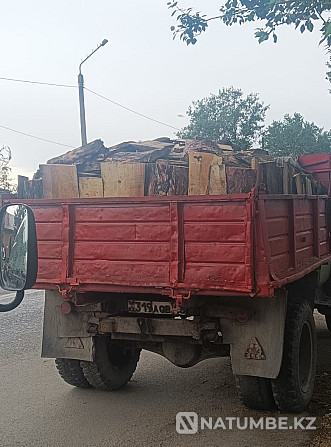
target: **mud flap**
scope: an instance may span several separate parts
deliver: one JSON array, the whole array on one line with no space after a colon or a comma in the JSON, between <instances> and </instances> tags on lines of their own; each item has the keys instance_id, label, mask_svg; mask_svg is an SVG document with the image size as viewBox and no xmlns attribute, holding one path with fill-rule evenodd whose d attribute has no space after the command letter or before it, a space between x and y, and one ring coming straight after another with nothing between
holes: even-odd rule
<instances>
[{"instance_id":1,"label":"mud flap","mask_svg":"<svg viewBox=\"0 0 331 447\"><path fill-rule=\"evenodd\" d=\"M51 358L65 358L90 361L93 361L93 336L87 332L87 326L86 319L89 317L88 312L81 313L75 312L65 315L60 312L60 305L63 300L61 294L56 291L51 291L45 290L45 297L44 322L43 330L42 353L42 357Z\"/></svg>"},{"instance_id":2,"label":"mud flap","mask_svg":"<svg viewBox=\"0 0 331 447\"><path fill-rule=\"evenodd\" d=\"M224 343L230 343L231 348L230 352L231 356L232 370L235 375L245 375L269 378L276 378L279 373L282 361L284 332L287 301L285 291L272 298L253 298L248 302L246 297L240 304L247 304L252 311L252 319L244 324L224 322L221 319L221 326L223 330L223 339Z\"/></svg>"}]
</instances>

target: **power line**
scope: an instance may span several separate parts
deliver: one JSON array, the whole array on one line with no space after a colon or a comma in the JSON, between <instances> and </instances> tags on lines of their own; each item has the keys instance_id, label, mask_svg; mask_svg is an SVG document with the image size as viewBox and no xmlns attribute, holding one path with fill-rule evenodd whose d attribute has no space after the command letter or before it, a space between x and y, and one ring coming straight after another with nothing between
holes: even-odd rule
<instances>
[{"instance_id":1,"label":"power line","mask_svg":"<svg viewBox=\"0 0 331 447\"><path fill-rule=\"evenodd\" d=\"M176 127L163 122L143 114L125 106L88 88L84 87L85 90L111 103L126 110L139 116L167 127L176 130L181 130ZM0 77L0 80L4 80L17 82L34 84L41 85L72 88L77 88L77 86L73 85L62 84L43 82L26 80L11 78ZM60 144L59 142L54 144ZM34 138L39 138L38 136ZM62 146L67 146L66 144Z\"/></svg>"},{"instance_id":2,"label":"power line","mask_svg":"<svg viewBox=\"0 0 331 447\"><path fill-rule=\"evenodd\" d=\"M180 130L180 129L173 126L160 121L145 115L127 107L104 96L93 91L85 87L84 88L85 90L105 100L110 102L115 105L142 117L144 118L152 121L165 126L176 130Z\"/></svg>"},{"instance_id":3,"label":"power line","mask_svg":"<svg viewBox=\"0 0 331 447\"><path fill-rule=\"evenodd\" d=\"M43 141L54 144L70 148L75 148L75 146L68 145L57 142L40 137L39 137L29 134L13 129L2 125L0 125L0 128L3 128L10 131L26 136Z\"/></svg>"},{"instance_id":4,"label":"power line","mask_svg":"<svg viewBox=\"0 0 331 447\"><path fill-rule=\"evenodd\" d=\"M77 88L77 86L73 85L62 84L52 83L43 82L35 81L25 80L10 78L0 77L0 80L4 80L17 82L26 83L43 85L52 86L62 87L73 88Z\"/></svg>"},{"instance_id":5,"label":"power line","mask_svg":"<svg viewBox=\"0 0 331 447\"><path fill-rule=\"evenodd\" d=\"M180 129L171 125L165 123L153 118L136 111L121 104L96 92L84 87L85 90L111 103L128 111L144 118L175 130L180 130ZM77 86L73 85L62 84L43 82L27 80L18 79L12 78L0 77L0 80L5 80L9 81L25 83L41 85L52 86L71 88L77 88Z\"/></svg>"}]
</instances>

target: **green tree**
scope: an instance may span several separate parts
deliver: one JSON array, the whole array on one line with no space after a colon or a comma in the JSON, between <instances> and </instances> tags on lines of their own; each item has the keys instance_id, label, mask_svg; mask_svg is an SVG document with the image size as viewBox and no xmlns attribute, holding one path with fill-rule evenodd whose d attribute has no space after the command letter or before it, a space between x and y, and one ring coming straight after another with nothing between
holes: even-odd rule
<instances>
[{"instance_id":1,"label":"green tree","mask_svg":"<svg viewBox=\"0 0 331 447\"><path fill-rule=\"evenodd\" d=\"M325 131L313 123L305 121L301 114L295 112L293 116L286 114L282 121L273 121L271 125L265 130L263 137L263 148L267 150L272 156L303 155L321 153L331 153L331 131Z\"/></svg>"},{"instance_id":2,"label":"green tree","mask_svg":"<svg viewBox=\"0 0 331 447\"><path fill-rule=\"evenodd\" d=\"M250 94L245 97L240 89L231 88L220 90L217 95L213 94L208 97L193 102L186 113L190 118L190 123L179 132L178 136L182 138L189 138L202 137L211 139L215 141L226 140L230 142L236 150L246 150L250 148L254 142L260 137L266 112L269 107L260 102L257 94Z\"/></svg>"},{"instance_id":3,"label":"green tree","mask_svg":"<svg viewBox=\"0 0 331 447\"><path fill-rule=\"evenodd\" d=\"M11 150L8 146L3 146L0 150L0 194L3 193L9 193L13 192L15 188L13 186L11 183L12 180L10 178L11 169L9 166L12 157Z\"/></svg>"},{"instance_id":4,"label":"green tree","mask_svg":"<svg viewBox=\"0 0 331 447\"><path fill-rule=\"evenodd\" d=\"M208 17L200 12L194 12L192 8L182 9L178 4L178 0L172 0L167 3L172 12L172 15L176 17L178 24L171 27L174 38L178 35L184 41L188 44L196 44L198 36L208 28L210 22L217 20L228 26L250 22L262 21L264 26L256 29L255 35L260 43L268 39L271 35L274 42L277 42L276 28L282 25L294 25L302 34L306 31L312 32L317 24L320 28L321 37L319 43L324 43L329 54L331 63L331 19L330 15L331 7L331 0L316 0L312 1L304 0L228 0L220 8L218 14L213 17ZM331 81L331 73L327 72L327 79Z\"/></svg>"}]
</instances>

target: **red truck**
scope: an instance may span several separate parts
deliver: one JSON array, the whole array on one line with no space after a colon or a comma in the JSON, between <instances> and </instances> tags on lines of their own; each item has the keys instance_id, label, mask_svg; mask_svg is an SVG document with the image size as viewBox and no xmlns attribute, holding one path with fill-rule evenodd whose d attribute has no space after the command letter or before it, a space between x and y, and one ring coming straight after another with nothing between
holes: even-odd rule
<instances>
[{"instance_id":1,"label":"red truck","mask_svg":"<svg viewBox=\"0 0 331 447\"><path fill-rule=\"evenodd\" d=\"M1 232L1 269L0 281L3 288L18 291L14 303L0 310L4 311L17 306L23 297L22 289L32 287L46 291L42 356L56 359L57 369L65 381L77 387L115 390L125 385L134 373L142 348L160 354L179 367L189 367L205 359L230 356L232 368L243 404L254 409L270 409L276 407L281 411L300 412L308 405L313 391L316 362L316 336L313 313L315 307L327 316L327 321L331 327L330 232L330 199L326 196L290 195L260 195L254 189L250 194L215 196L195 196L32 200L20 205L18 200L6 199L0 216ZM26 269L20 278L7 251L8 239L17 244L19 228L23 228L25 245L14 252L22 254ZM18 221L8 229L9 220Z\"/></svg>"}]
</instances>

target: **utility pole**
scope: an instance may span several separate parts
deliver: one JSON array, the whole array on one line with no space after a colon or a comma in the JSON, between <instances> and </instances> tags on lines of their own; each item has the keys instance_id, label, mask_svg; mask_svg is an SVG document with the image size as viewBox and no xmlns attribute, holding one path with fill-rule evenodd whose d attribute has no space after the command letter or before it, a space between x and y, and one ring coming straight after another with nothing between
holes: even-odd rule
<instances>
[{"instance_id":1,"label":"utility pole","mask_svg":"<svg viewBox=\"0 0 331 447\"><path fill-rule=\"evenodd\" d=\"M81 67L84 62L88 59L101 47L107 44L108 40L104 39L98 46L95 50L94 50L80 63L79 67L78 82L79 96L80 118L81 132L81 136L82 146L85 146L87 144L86 121L85 114L84 91L84 78L82 73L81 72Z\"/></svg>"}]
</instances>

